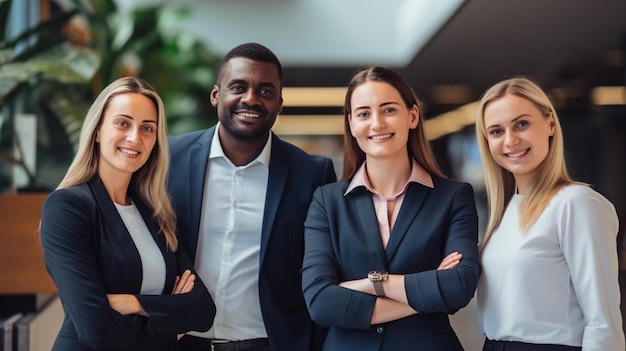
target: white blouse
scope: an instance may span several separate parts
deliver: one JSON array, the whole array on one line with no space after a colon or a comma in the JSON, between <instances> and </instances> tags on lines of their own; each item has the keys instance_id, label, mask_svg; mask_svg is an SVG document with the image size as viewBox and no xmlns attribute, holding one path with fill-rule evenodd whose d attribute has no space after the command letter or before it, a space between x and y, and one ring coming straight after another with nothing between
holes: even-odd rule
<instances>
[{"instance_id":1,"label":"white blouse","mask_svg":"<svg viewBox=\"0 0 626 351\"><path fill-rule=\"evenodd\" d=\"M120 205L116 203L116 207L123 221L131 236L140 256L142 267L142 283L140 293L145 294L159 295L163 293L165 283L166 273L165 259L156 242L148 228L140 213L134 204L127 206Z\"/></svg>"},{"instance_id":2,"label":"white blouse","mask_svg":"<svg viewBox=\"0 0 626 351\"><path fill-rule=\"evenodd\" d=\"M620 307L620 293L618 281L617 236L618 220L614 206L603 196L590 188L582 185L569 185L556 194L542 214L525 234L520 231L519 208L522 196L514 195L507 208L500 225L493 233L482 254L482 272L479 282L477 296L479 325L490 340L581 346L586 351L625 350Z\"/></svg>"}]
</instances>

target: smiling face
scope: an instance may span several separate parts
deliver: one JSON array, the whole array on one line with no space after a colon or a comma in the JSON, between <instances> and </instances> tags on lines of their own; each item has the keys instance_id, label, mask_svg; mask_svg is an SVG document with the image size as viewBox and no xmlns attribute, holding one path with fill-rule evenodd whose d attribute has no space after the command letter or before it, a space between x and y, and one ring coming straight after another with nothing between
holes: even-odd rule
<instances>
[{"instance_id":1,"label":"smiling face","mask_svg":"<svg viewBox=\"0 0 626 351\"><path fill-rule=\"evenodd\" d=\"M131 177L133 173L142 167L148 160L156 142L157 136L157 110L153 101L143 95L135 93L125 93L114 96L110 99L104 113L101 124L96 135L96 141L99 148L98 173L102 178L111 177Z\"/></svg>"},{"instance_id":2,"label":"smiling face","mask_svg":"<svg viewBox=\"0 0 626 351\"><path fill-rule=\"evenodd\" d=\"M408 156L407 146L409 130L417 127L419 112L417 106L407 107L397 89L385 82L373 81L367 81L354 89L351 98L351 109L348 117L351 133L368 159L397 159L405 163Z\"/></svg>"},{"instance_id":3,"label":"smiling face","mask_svg":"<svg viewBox=\"0 0 626 351\"><path fill-rule=\"evenodd\" d=\"M277 66L271 63L239 57L234 57L227 62L220 80L211 93L211 104L217 108L217 112L220 123L226 133L220 133L220 137L236 141L265 141L269 135L269 132L282 108L281 84Z\"/></svg>"},{"instance_id":4,"label":"smiling face","mask_svg":"<svg viewBox=\"0 0 626 351\"><path fill-rule=\"evenodd\" d=\"M507 94L502 97L490 102L485 106L483 115L487 134L487 140L491 155L496 163L513 174L521 195L528 188L538 171L540 166L547 156L550 147L549 142L550 136L554 135L554 119L552 115L546 116L540 111L538 107L529 100L512 94Z\"/></svg>"}]
</instances>

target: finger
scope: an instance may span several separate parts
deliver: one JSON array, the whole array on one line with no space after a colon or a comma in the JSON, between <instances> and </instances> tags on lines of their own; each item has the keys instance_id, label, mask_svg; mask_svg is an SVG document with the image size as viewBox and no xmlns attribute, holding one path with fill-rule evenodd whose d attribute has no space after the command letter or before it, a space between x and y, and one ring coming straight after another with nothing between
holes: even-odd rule
<instances>
[{"instance_id":1,"label":"finger","mask_svg":"<svg viewBox=\"0 0 626 351\"><path fill-rule=\"evenodd\" d=\"M195 275L191 275L187 280L185 284L183 290L182 288L182 293L187 293L193 290L193 288L195 284Z\"/></svg>"},{"instance_id":2,"label":"finger","mask_svg":"<svg viewBox=\"0 0 626 351\"><path fill-rule=\"evenodd\" d=\"M439 266L439 268L443 268L447 266L452 262L454 262L455 258L453 256L449 255L450 256L446 256L442 261Z\"/></svg>"},{"instance_id":3,"label":"finger","mask_svg":"<svg viewBox=\"0 0 626 351\"><path fill-rule=\"evenodd\" d=\"M448 256L447 255L445 259L453 260L458 258L461 254L458 252L452 252L454 253L450 253Z\"/></svg>"},{"instance_id":4,"label":"finger","mask_svg":"<svg viewBox=\"0 0 626 351\"><path fill-rule=\"evenodd\" d=\"M185 270L182 275L180 280L176 286L175 289L175 294L179 294L184 292L187 282L192 275L190 270Z\"/></svg>"},{"instance_id":5,"label":"finger","mask_svg":"<svg viewBox=\"0 0 626 351\"><path fill-rule=\"evenodd\" d=\"M187 279L188 277L192 275L191 270L187 269L183 272L182 279Z\"/></svg>"},{"instance_id":6,"label":"finger","mask_svg":"<svg viewBox=\"0 0 626 351\"><path fill-rule=\"evenodd\" d=\"M172 294L176 294L176 292L177 286L180 280L180 278L181 277L177 276L175 278L174 288L173 286Z\"/></svg>"},{"instance_id":7,"label":"finger","mask_svg":"<svg viewBox=\"0 0 626 351\"><path fill-rule=\"evenodd\" d=\"M173 294L179 294L183 286L184 286L185 280L182 276L177 282L174 288Z\"/></svg>"},{"instance_id":8,"label":"finger","mask_svg":"<svg viewBox=\"0 0 626 351\"><path fill-rule=\"evenodd\" d=\"M457 262L461 260L462 256L460 253L456 253L455 251L455 253L448 255L444 260L445 263L448 264L455 262Z\"/></svg>"},{"instance_id":9,"label":"finger","mask_svg":"<svg viewBox=\"0 0 626 351\"><path fill-rule=\"evenodd\" d=\"M437 269L439 270L446 269L450 269L455 267L459 264L462 257L462 253L454 252L445 257Z\"/></svg>"},{"instance_id":10,"label":"finger","mask_svg":"<svg viewBox=\"0 0 626 351\"><path fill-rule=\"evenodd\" d=\"M446 269L450 269L456 267L460 262L458 259L457 261L451 262L451 263L447 265Z\"/></svg>"}]
</instances>

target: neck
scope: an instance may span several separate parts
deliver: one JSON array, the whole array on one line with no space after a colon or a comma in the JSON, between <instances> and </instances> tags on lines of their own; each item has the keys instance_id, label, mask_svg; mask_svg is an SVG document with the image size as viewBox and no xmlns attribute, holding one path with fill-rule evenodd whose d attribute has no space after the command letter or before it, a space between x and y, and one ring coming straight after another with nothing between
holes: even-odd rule
<instances>
[{"instance_id":1,"label":"neck","mask_svg":"<svg viewBox=\"0 0 626 351\"><path fill-rule=\"evenodd\" d=\"M128 189L130 182L131 177L118 176L114 177L104 175L99 173L99 175L106 190L109 196L114 203L122 205L130 205L130 201L128 195Z\"/></svg>"},{"instance_id":2,"label":"neck","mask_svg":"<svg viewBox=\"0 0 626 351\"><path fill-rule=\"evenodd\" d=\"M220 133L220 142L224 153L229 160L236 166L243 166L248 164L259 156L266 144L269 137L269 132L266 137L252 140L241 140L228 137L223 137L223 133Z\"/></svg>"},{"instance_id":3,"label":"neck","mask_svg":"<svg viewBox=\"0 0 626 351\"><path fill-rule=\"evenodd\" d=\"M527 180L529 179L517 177L515 179L515 193L519 195L525 195L528 190L530 185L530 181Z\"/></svg>"},{"instance_id":4,"label":"neck","mask_svg":"<svg viewBox=\"0 0 626 351\"><path fill-rule=\"evenodd\" d=\"M379 159L368 158L366 164L366 170L371 184L378 192L384 196L390 196L396 194L405 185L411 174L411 165L408 156L401 160Z\"/></svg>"}]
</instances>

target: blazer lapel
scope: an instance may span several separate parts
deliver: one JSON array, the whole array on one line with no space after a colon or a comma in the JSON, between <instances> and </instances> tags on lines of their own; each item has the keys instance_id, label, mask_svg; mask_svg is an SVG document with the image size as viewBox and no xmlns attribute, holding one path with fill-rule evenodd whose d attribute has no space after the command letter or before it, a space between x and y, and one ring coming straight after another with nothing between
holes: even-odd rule
<instances>
[{"instance_id":1,"label":"blazer lapel","mask_svg":"<svg viewBox=\"0 0 626 351\"><path fill-rule=\"evenodd\" d=\"M392 231L390 237L386 250L387 262L392 261L391 260L398 249L410 226L414 221L417 214L421 209L431 189L418 183L411 182L409 185Z\"/></svg>"},{"instance_id":2,"label":"blazer lapel","mask_svg":"<svg viewBox=\"0 0 626 351\"><path fill-rule=\"evenodd\" d=\"M370 249L369 251L375 252L375 256L370 258L369 266L373 269L387 269L387 261L385 257L385 251L383 247L379 226L372 199L371 193L364 188L359 189L354 189L351 194L348 194L353 207L353 213L357 213L361 224L361 228L357 228L356 232L362 232L364 237L363 240Z\"/></svg>"},{"instance_id":3,"label":"blazer lapel","mask_svg":"<svg viewBox=\"0 0 626 351\"><path fill-rule=\"evenodd\" d=\"M141 267L141 262L139 254L126 227L113 202L109 196L100 178L97 174L93 179L89 181L89 185L94 195L95 200L102 213L102 221L107 223L112 230L101 230L100 235L113 235L120 243L121 250L124 250L124 256L129 260L128 267ZM131 275L129 281L132 285L130 290L139 292L141 288L142 274L141 270L129 268L129 274Z\"/></svg>"},{"instance_id":4,"label":"blazer lapel","mask_svg":"<svg viewBox=\"0 0 626 351\"><path fill-rule=\"evenodd\" d=\"M188 164L190 168L188 173L189 177L188 188L186 192L188 199L188 209L189 213L186 216L189 230L188 237L189 239L188 248L191 253L190 258L192 262L195 262L200 222L201 218L202 204L208 164L208 159L210 152L210 146L216 127L212 127L205 132L207 133L202 133L196 144L190 148L186 155L188 160L181 164Z\"/></svg>"},{"instance_id":5,"label":"blazer lapel","mask_svg":"<svg viewBox=\"0 0 626 351\"><path fill-rule=\"evenodd\" d=\"M262 227L260 253L260 263L263 262L268 242L278 209L289 171L288 161L288 155L283 148L282 141L272 133L272 145L269 170L268 181Z\"/></svg>"}]
</instances>

